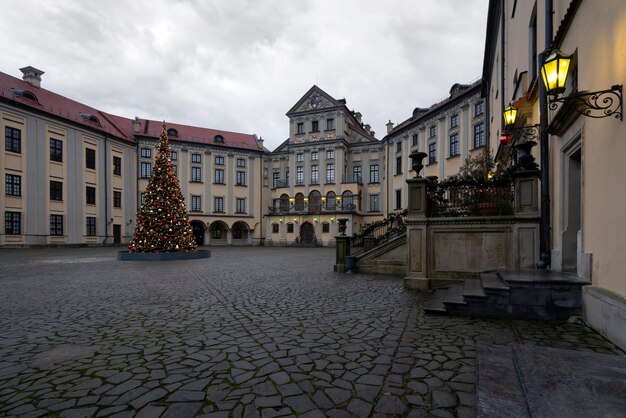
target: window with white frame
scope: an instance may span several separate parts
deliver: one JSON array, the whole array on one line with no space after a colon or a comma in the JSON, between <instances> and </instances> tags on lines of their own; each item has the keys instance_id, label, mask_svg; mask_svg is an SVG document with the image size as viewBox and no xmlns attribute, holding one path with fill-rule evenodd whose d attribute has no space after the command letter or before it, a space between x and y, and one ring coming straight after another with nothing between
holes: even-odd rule
<instances>
[{"instance_id":1,"label":"window with white frame","mask_svg":"<svg viewBox=\"0 0 626 418\"><path fill-rule=\"evenodd\" d=\"M21 212L7 211L5 213L5 235L21 235Z\"/></svg>"},{"instance_id":2,"label":"window with white frame","mask_svg":"<svg viewBox=\"0 0 626 418\"><path fill-rule=\"evenodd\" d=\"M152 154L152 149L150 148L141 148L140 153L141 157L144 158L151 158Z\"/></svg>"},{"instance_id":3,"label":"window with white frame","mask_svg":"<svg viewBox=\"0 0 626 418\"><path fill-rule=\"evenodd\" d=\"M215 156L215 165L224 165L224 157L222 156Z\"/></svg>"},{"instance_id":4,"label":"window with white frame","mask_svg":"<svg viewBox=\"0 0 626 418\"><path fill-rule=\"evenodd\" d=\"M378 183L379 181L379 168L378 164L371 164L370 167L370 183Z\"/></svg>"},{"instance_id":5,"label":"window with white frame","mask_svg":"<svg viewBox=\"0 0 626 418\"><path fill-rule=\"evenodd\" d=\"M318 160L319 156L318 158L318 151L312 151L311 154L311 160L316 161L314 160Z\"/></svg>"},{"instance_id":6,"label":"window with white frame","mask_svg":"<svg viewBox=\"0 0 626 418\"><path fill-rule=\"evenodd\" d=\"M437 131L436 125L433 125L429 127L429 137L432 138L436 137Z\"/></svg>"},{"instance_id":7,"label":"window with white frame","mask_svg":"<svg viewBox=\"0 0 626 418\"><path fill-rule=\"evenodd\" d=\"M177 151L173 151L173 149L170 153L170 158L172 161L176 161L178 156L178 155Z\"/></svg>"},{"instance_id":8,"label":"window with white frame","mask_svg":"<svg viewBox=\"0 0 626 418\"><path fill-rule=\"evenodd\" d=\"M149 162L141 162L140 167L140 174L141 178L149 178L151 175L151 163Z\"/></svg>"},{"instance_id":9,"label":"window with white frame","mask_svg":"<svg viewBox=\"0 0 626 418\"><path fill-rule=\"evenodd\" d=\"M372 211L379 211L379 195L377 194L371 194L369 197L370 202L369 203L369 210Z\"/></svg>"},{"instance_id":10,"label":"window with white frame","mask_svg":"<svg viewBox=\"0 0 626 418\"><path fill-rule=\"evenodd\" d=\"M303 162L304 160L304 155L303 153L300 153L296 154L296 161L299 162Z\"/></svg>"},{"instance_id":11,"label":"window with white frame","mask_svg":"<svg viewBox=\"0 0 626 418\"><path fill-rule=\"evenodd\" d=\"M201 182L202 180L202 168L200 167L194 166L192 167L191 168L191 182Z\"/></svg>"},{"instance_id":12,"label":"window with white frame","mask_svg":"<svg viewBox=\"0 0 626 418\"><path fill-rule=\"evenodd\" d=\"M326 183L334 183L335 179L335 175L334 164L327 164L326 167Z\"/></svg>"},{"instance_id":13,"label":"window with white frame","mask_svg":"<svg viewBox=\"0 0 626 418\"><path fill-rule=\"evenodd\" d=\"M51 214L50 217L50 235L57 236L62 236L64 232L64 228L63 221L64 216L63 215Z\"/></svg>"},{"instance_id":14,"label":"window with white frame","mask_svg":"<svg viewBox=\"0 0 626 418\"><path fill-rule=\"evenodd\" d=\"M474 104L474 116L479 116L483 114L484 114L484 101L480 101Z\"/></svg>"},{"instance_id":15,"label":"window with white frame","mask_svg":"<svg viewBox=\"0 0 626 418\"><path fill-rule=\"evenodd\" d=\"M246 186L246 172L244 171L237 171L236 174L236 185L239 186Z\"/></svg>"},{"instance_id":16,"label":"window with white frame","mask_svg":"<svg viewBox=\"0 0 626 418\"><path fill-rule=\"evenodd\" d=\"M199 212L202 210L202 206L201 202L202 200L202 196L198 195L192 195L191 198L191 211L195 212Z\"/></svg>"},{"instance_id":17,"label":"window with white frame","mask_svg":"<svg viewBox=\"0 0 626 418\"><path fill-rule=\"evenodd\" d=\"M217 184L223 184L225 183L224 178L224 169L215 169L214 172L214 183Z\"/></svg>"},{"instance_id":18,"label":"window with white frame","mask_svg":"<svg viewBox=\"0 0 626 418\"><path fill-rule=\"evenodd\" d=\"M326 153L326 159L334 159L334 150L327 150Z\"/></svg>"},{"instance_id":19,"label":"window with white frame","mask_svg":"<svg viewBox=\"0 0 626 418\"><path fill-rule=\"evenodd\" d=\"M192 156L192 163L201 163L202 161L202 155L198 153L193 153Z\"/></svg>"},{"instance_id":20,"label":"window with white frame","mask_svg":"<svg viewBox=\"0 0 626 418\"><path fill-rule=\"evenodd\" d=\"M311 184L319 184L319 169L318 165L312 165L311 168Z\"/></svg>"},{"instance_id":21,"label":"window with white frame","mask_svg":"<svg viewBox=\"0 0 626 418\"><path fill-rule=\"evenodd\" d=\"M5 174L5 194L9 196L21 196L21 176L19 175Z\"/></svg>"},{"instance_id":22,"label":"window with white frame","mask_svg":"<svg viewBox=\"0 0 626 418\"><path fill-rule=\"evenodd\" d=\"M246 213L246 199L244 198L236 198L236 213Z\"/></svg>"},{"instance_id":23,"label":"window with white frame","mask_svg":"<svg viewBox=\"0 0 626 418\"><path fill-rule=\"evenodd\" d=\"M297 166L296 169L296 185L303 185L304 183L304 167L302 166Z\"/></svg>"},{"instance_id":24,"label":"window with white frame","mask_svg":"<svg viewBox=\"0 0 626 418\"><path fill-rule=\"evenodd\" d=\"M96 236L96 217L86 217L86 235L89 236Z\"/></svg>"},{"instance_id":25,"label":"window with white frame","mask_svg":"<svg viewBox=\"0 0 626 418\"><path fill-rule=\"evenodd\" d=\"M431 163L435 163L437 160L436 155L436 151L437 145L436 147L436 142L432 142L428 144L428 160L429 164Z\"/></svg>"},{"instance_id":26,"label":"window with white frame","mask_svg":"<svg viewBox=\"0 0 626 418\"><path fill-rule=\"evenodd\" d=\"M457 114L453 114L450 118L450 127L451 129L456 128L459 126L459 115Z\"/></svg>"},{"instance_id":27,"label":"window with white frame","mask_svg":"<svg viewBox=\"0 0 626 418\"><path fill-rule=\"evenodd\" d=\"M236 163L237 167L241 168L245 168L246 166L246 160L243 158L238 158Z\"/></svg>"},{"instance_id":28,"label":"window with white frame","mask_svg":"<svg viewBox=\"0 0 626 418\"><path fill-rule=\"evenodd\" d=\"M222 197L214 197L214 212L224 213L224 198Z\"/></svg>"}]
</instances>

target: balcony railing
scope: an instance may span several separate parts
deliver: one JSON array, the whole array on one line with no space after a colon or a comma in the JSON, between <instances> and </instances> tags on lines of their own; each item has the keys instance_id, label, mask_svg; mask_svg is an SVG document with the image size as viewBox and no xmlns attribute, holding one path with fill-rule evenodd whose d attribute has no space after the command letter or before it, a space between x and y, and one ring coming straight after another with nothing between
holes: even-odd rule
<instances>
[{"instance_id":1,"label":"balcony railing","mask_svg":"<svg viewBox=\"0 0 626 418\"><path fill-rule=\"evenodd\" d=\"M428 205L428 217L493 216L513 215L514 210L514 186L512 182L481 184L473 184L463 183L453 184L430 182L427 187Z\"/></svg>"},{"instance_id":2,"label":"balcony railing","mask_svg":"<svg viewBox=\"0 0 626 418\"><path fill-rule=\"evenodd\" d=\"M287 187L289 187L289 182L285 181L278 180L274 180L273 182L272 189L282 188Z\"/></svg>"},{"instance_id":3,"label":"balcony railing","mask_svg":"<svg viewBox=\"0 0 626 418\"><path fill-rule=\"evenodd\" d=\"M291 202L287 204L283 203L273 207L272 206L268 207L269 214L274 215L301 214L341 213L348 213L355 212L358 208L358 197L353 197L344 201L338 201L333 204L326 201L319 202L317 203L308 201L303 203Z\"/></svg>"}]
</instances>

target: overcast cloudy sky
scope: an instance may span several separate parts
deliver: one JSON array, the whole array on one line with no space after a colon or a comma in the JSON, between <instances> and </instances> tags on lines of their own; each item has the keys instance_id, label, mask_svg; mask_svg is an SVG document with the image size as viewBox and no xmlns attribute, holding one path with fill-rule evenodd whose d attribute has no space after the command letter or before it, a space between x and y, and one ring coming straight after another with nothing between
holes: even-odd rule
<instances>
[{"instance_id":1,"label":"overcast cloudy sky","mask_svg":"<svg viewBox=\"0 0 626 418\"><path fill-rule=\"evenodd\" d=\"M219 129L256 134L263 137L268 148L272 150L288 137L288 121L285 114L312 85L316 84L335 98L346 98L348 107L361 113L380 139L384 136L388 119L397 123L409 117L415 107L426 107L446 96L452 83L473 81L481 76L488 0L116 0L97 1L74 0L1 0L0 41L3 50L0 71L19 77L21 67L31 65L44 71L42 87L105 111L127 117L137 116Z\"/></svg>"}]
</instances>

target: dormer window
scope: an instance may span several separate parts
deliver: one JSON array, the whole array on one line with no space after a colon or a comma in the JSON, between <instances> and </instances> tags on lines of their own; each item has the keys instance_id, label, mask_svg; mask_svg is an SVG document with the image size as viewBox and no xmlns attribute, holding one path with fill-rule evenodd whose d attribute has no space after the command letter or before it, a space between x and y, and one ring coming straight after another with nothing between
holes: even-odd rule
<instances>
[{"instance_id":1,"label":"dormer window","mask_svg":"<svg viewBox=\"0 0 626 418\"><path fill-rule=\"evenodd\" d=\"M14 97L18 97L31 101L38 103L39 103L37 98L32 92L25 90L13 88L10 90L12 90Z\"/></svg>"},{"instance_id":2,"label":"dormer window","mask_svg":"<svg viewBox=\"0 0 626 418\"><path fill-rule=\"evenodd\" d=\"M177 130L173 128L169 128L167 131L168 136L173 137L178 137L178 132Z\"/></svg>"},{"instance_id":3,"label":"dormer window","mask_svg":"<svg viewBox=\"0 0 626 418\"><path fill-rule=\"evenodd\" d=\"M221 135L215 135L214 140L215 142L222 143L224 142L224 137Z\"/></svg>"},{"instance_id":4,"label":"dormer window","mask_svg":"<svg viewBox=\"0 0 626 418\"><path fill-rule=\"evenodd\" d=\"M87 113L81 112L79 112L79 115L85 120L95 124L100 125L100 123L98 119L93 115Z\"/></svg>"}]
</instances>

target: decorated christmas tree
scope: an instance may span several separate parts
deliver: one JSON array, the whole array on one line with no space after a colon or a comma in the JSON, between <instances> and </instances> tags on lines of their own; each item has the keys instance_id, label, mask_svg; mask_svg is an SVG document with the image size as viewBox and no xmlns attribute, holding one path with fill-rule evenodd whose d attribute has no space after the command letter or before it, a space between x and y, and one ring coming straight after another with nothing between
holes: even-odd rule
<instances>
[{"instance_id":1,"label":"decorated christmas tree","mask_svg":"<svg viewBox=\"0 0 626 418\"><path fill-rule=\"evenodd\" d=\"M163 125L155 165L147 187L144 193L144 198L137 215L136 224L133 238L128 248L130 253L145 252L151 253L172 252L195 252L197 246L188 220L188 216L181 190L170 160L170 149L165 122Z\"/></svg>"}]
</instances>

